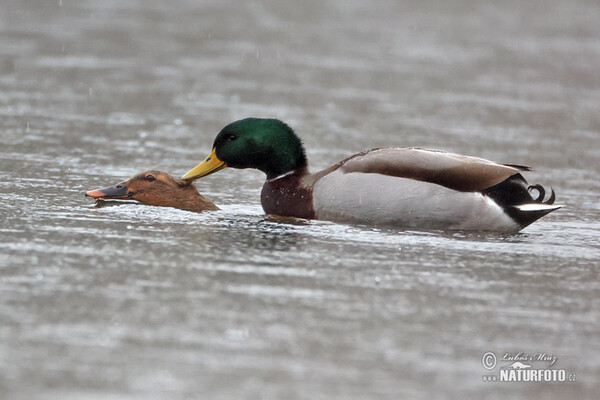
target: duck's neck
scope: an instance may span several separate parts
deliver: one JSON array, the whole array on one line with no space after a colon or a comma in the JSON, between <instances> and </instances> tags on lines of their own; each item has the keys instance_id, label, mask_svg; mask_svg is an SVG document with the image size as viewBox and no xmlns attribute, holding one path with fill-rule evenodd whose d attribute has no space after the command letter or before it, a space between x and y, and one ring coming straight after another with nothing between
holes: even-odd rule
<instances>
[{"instance_id":1,"label":"duck's neck","mask_svg":"<svg viewBox=\"0 0 600 400\"><path fill-rule=\"evenodd\" d=\"M193 186L189 185L190 186L184 186L162 193L145 193L145 196L140 195L137 199L141 202L149 205L170 207L197 212L207 210L218 210L217 206L209 200L198 193L197 189Z\"/></svg>"},{"instance_id":2,"label":"duck's neck","mask_svg":"<svg viewBox=\"0 0 600 400\"><path fill-rule=\"evenodd\" d=\"M287 152L283 153L279 152L272 152L273 156L266 160L260 169L266 173L268 182L284 176L301 173L305 173L307 170L307 162L304 150L300 148L300 149L293 152Z\"/></svg>"},{"instance_id":3,"label":"duck's neck","mask_svg":"<svg viewBox=\"0 0 600 400\"><path fill-rule=\"evenodd\" d=\"M194 211L197 212L206 210L210 210L214 211L219 209L217 206L205 197L201 195L196 191L195 195L190 195L186 202L182 203L182 207L175 207L190 211Z\"/></svg>"},{"instance_id":4,"label":"duck's neck","mask_svg":"<svg viewBox=\"0 0 600 400\"><path fill-rule=\"evenodd\" d=\"M287 172L285 172L280 175L274 176L276 177L269 178L269 175L267 175L267 182L274 182L284 178L295 176L297 177L301 177L308 174L308 169L305 165L305 167L303 167L298 170L291 170Z\"/></svg>"},{"instance_id":5,"label":"duck's neck","mask_svg":"<svg viewBox=\"0 0 600 400\"><path fill-rule=\"evenodd\" d=\"M305 173L307 170L307 160L302 142L292 131L285 138L269 145L267 151L263 154L262 158L258 163L258 169L262 170L267 176L267 180L273 180L283 176L298 173Z\"/></svg>"}]
</instances>

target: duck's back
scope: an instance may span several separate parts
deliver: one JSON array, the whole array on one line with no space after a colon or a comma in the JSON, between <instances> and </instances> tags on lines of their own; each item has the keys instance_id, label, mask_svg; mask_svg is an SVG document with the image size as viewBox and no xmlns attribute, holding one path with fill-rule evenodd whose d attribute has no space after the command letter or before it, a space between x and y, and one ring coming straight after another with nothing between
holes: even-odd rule
<instances>
[{"instance_id":1,"label":"duck's back","mask_svg":"<svg viewBox=\"0 0 600 400\"><path fill-rule=\"evenodd\" d=\"M423 229L453 229L468 230L517 231L544 215L560 207L540 204L529 195L526 182L519 172L528 167L503 165L479 158L432 150L408 148L390 148L373 150L355 155L313 176L313 201L316 218L326 220L412 227Z\"/></svg>"}]
</instances>

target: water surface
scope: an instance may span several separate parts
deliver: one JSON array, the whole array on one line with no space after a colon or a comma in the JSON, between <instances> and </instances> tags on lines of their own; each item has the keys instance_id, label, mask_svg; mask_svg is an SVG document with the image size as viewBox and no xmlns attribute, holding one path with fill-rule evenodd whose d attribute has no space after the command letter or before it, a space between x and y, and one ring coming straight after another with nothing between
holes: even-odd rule
<instances>
[{"instance_id":1,"label":"water surface","mask_svg":"<svg viewBox=\"0 0 600 400\"><path fill-rule=\"evenodd\" d=\"M223 1L6 1L0 15L0 390L3 399L285 398L289 399L508 398L595 398L600 387L600 182L600 6L586 1L508 2L484 4L462 1L441 5L436 2L265 1L245 4ZM378 146L423 146L536 167L527 176L532 182L554 187L563 208L513 236L404 231L319 222L283 221L264 216L258 201L264 175L255 171L226 170L197 182L200 191L222 207L221 212L197 214L173 209L110 203L98 208L82 194L87 190L112 184L152 167L180 176L208 154L215 134L227 123L246 116L278 117L292 125L303 139L314 171L356 152ZM482 355L487 351L555 354L559 359L555 366L576 374L576 383L483 383Z\"/></svg>"}]
</instances>

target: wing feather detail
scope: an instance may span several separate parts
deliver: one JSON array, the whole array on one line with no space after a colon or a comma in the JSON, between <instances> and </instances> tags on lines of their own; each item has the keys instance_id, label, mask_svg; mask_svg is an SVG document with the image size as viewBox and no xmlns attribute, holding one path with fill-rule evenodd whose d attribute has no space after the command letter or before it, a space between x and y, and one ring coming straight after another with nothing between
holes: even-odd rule
<instances>
[{"instance_id":1,"label":"wing feather detail","mask_svg":"<svg viewBox=\"0 0 600 400\"><path fill-rule=\"evenodd\" d=\"M344 173L360 172L386 175L412 179L438 184L454 190L466 192L479 192L495 185L518 173L526 167L513 165L503 165L485 159L436 150L432 150L417 148L385 148L370 150L353 156L317 174L317 179L339 168Z\"/></svg>"}]
</instances>

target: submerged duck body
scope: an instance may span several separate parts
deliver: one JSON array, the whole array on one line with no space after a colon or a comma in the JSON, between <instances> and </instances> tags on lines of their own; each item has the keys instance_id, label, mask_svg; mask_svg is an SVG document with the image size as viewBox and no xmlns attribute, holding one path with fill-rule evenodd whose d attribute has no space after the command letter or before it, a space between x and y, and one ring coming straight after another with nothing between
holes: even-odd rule
<instances>
[{"instance_id":1,"label":"submerged duck body","mask_svg":"<svg viewBox=\"0 0 600 400\"><path fill-rule=\"evenodd\" d=\"M217 171L227 166L235 168L256 168L266 173L267 178L261 193L261 201L264 211L269 214L302 218L426 229L477 230L516 232L552 211L562 207L554 204L554 191L544 204L545 189L538 185L530 186L520 172L530 169L523 166L498 164L488 160L441 151L416 148L391 148L375 149L356 154L322 171L313 174L309 173L303 145L289 126L278 120L250 118L229 124L216 137L212 153L202 163L184 175L183 180L190 181ZM537 199L529 193L533 190L538 191Z\"/></svg>"},{"instance_id":2,"label":"submerged duck body","mask_svg":"<svg viewBox=\"0 0 600 400\"><path fill-rule=\"evenodd\" d=\"M116 185L102 189L93 190L86 192L86 196L96 199L104 199L135 200L147 205L170 207L197 212L208 210L218 210L218 207L207 198L199 194L198 190L189 182L185 182L177 179L165 172L155 170L151 170L140 173L129 179Z\"/></svg>"}]
</instances>

